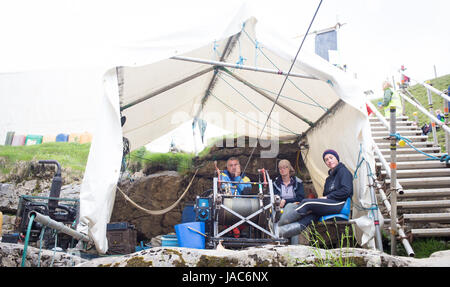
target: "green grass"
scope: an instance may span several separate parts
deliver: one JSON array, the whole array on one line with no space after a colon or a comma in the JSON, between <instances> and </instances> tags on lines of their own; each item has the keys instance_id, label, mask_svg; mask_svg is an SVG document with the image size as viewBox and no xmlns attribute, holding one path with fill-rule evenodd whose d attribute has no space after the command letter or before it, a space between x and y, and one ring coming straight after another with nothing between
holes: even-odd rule
<instances>
[{"instance_id":1,"label":"green grass","mask_svg":"<svg viewBox=\"0 0 450 287\"><path fill-rule=\"evenodd\" d=\"M446 250L450 250L450 241L448 241L448 238L436 238L433 237L429 238L420 238L414 239L411 244L412 250L413 248L415 254L414 258L428 258L434 252ZM403 245L399 242L397 242L397 255L402 256L408 256L408 255ZM385 249L385 252L390 253L390 243L389 241Z\"/></svg>"},{"instance_id":2,"label":"green grass","mask_svg":"<svg viewBox=\"0 0 450 287\"><path fill-rule=\"evenodd\" d=\"M143 147L130 153L129 158L129 167L131 171L138 171L142 169L152 168L158 168L164 170L174 170L183 173L189 171L192 166L192 159L196 156L192 153L156 153L150 152Z\"/></svg>"},{"instance_id":3,"label":"green grass","mask_svg":"<svg viewBox=\"0 0 450 287\"><path fill-rule=\"evenodd\" d=\"M425 123L430 124L430 119L426 115L421 112L415 107L406 101L405 102L404 114L411 120L414 121L413 113L417 111L418 123L419 128L425 124ZM409 86L408 90L421 104L424 107L428 110L428 97L426 89L422 86L418 84L415 85L410 87ZM450 84L450 75L446 75L444 76L430 80L433 87L440 91L447 89ZM433 111L440 109L443 114L444 112L444 99L438 95L432 92ZM442 152L445 152L445 131L441 129L437 132L438 143L440 146ZM379 101L382 101L382 98L372 100L372 103L376 106ZM427 135L429 136L428 140L433 142L433 136L431 132ZM435 115L434 111L432 115Z\"/></svg>"},{"instance_id":4,"label":"green grass","mask_svg":"<svg viewBox=\"0 0 450 287\"><path fill-rule=\"evenodd\" d=\"M60 163L62 168L68 168L79 171L84 172L85 169L90 148L90 143L82 144L77 143L55 142L53 143L45 143L37 145L23 146L0 146L0 156L3 160L0 166L2 173L6 174L10 172L16 162L21 161L55 160L56 160Z\"/></svg>"}]
</instances>

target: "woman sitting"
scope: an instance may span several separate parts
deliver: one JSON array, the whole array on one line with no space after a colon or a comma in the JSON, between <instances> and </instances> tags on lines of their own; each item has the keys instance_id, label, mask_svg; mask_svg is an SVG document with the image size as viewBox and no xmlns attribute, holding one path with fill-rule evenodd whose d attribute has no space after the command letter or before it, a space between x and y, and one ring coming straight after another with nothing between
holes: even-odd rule
<instances>
[{"instance_id":1,"label":"woman sitting","mask_svg":"<svg viewBox=\"0 0 450 287\"><path fill-rule=\"evenodd\" d=\"M323 196L316 199L305 199L301 201L295 209L296 213L295 216L284 214L278 223L280 237L289 238L300 233L313 222L318 220L322 216L332 214L340 213L347 199L353 195L353 176L343 163L339 163L339 156L336 151L329 149L323 153L323 160L329 169L327 178L325 182Z\"/></svg>"},{"instance_id":2,"label":"woman sitting","mask_svg":"<svg viewBox=\"0 0 450 287\"><path fill-rule=\"evenodd\" d=\"M280 196L281 200L280 207L283 208L287 203L301 202L305 197L304 193L304 189L302 181L297 177L293 175L295 171L288 160L284 159L279 161L278 165L279 175L273 182L273 186L274 194Z\"/></svg>"}]
</instances>

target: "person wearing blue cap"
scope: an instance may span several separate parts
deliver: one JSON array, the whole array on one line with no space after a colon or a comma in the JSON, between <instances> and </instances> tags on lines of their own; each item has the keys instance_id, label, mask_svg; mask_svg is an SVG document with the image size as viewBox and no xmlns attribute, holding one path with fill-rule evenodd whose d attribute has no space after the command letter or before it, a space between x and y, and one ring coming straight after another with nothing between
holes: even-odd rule
<instances>
[{"instance_id":1,"label":"person wearing blue cap","mask_svg":"<svg viewBox=\"0 0 450 287\"><path fill-rule=\"evenodd\" d=\"M327 178L325 182L323 196L315 199L303 199L295 209L297 214L283 214L278 222L280 237L289 238L298 234L313 222L318 220L322 216L332 214L340 213L347 199L353 197L353 176L351 173L340 160L338 153L334 150L328 149L324 151L322 158L329 169Z\"/></svg>"}]
</instances>

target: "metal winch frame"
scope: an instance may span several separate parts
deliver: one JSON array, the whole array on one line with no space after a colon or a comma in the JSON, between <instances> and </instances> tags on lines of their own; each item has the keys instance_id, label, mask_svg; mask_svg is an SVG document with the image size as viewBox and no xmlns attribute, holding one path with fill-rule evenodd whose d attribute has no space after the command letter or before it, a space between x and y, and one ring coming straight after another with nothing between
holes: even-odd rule
<instances>
[{"instance_id":1,"label":"metal winch frame","mask_svg":"<svg viewBox=\"0 0 450 287\"><path fill-rule=\"evenodd\" d=\"M274 195L272 181L269 176L268 172L264 169L257 170L264 176L264 182L247 182L219 181L219 177L214 177L213 182L212 213L212 234L207 239L213 242L214 247L220 242L230 246L251 246L267 244L276 244L287 243L287 239L279 237L276 221L276 214L280 212L280 197ZM228 198L246 198L259 201L259 206L257 210L246 216L239 213L226 205L224 202ZM270 238L241 238L227 237L226 235L235 228L243 224L247 224L253 227L269 237ZM224 192L220 189L222 184L249 184L258 185L259 190L257 194L247 195L234 195L228 192ZM221 211L230 213L238 218L237 222L219 232L219 215ZM266 224L268 229L252 221L256 219L258 215L264 215Z\"/></svg>"}]
</instances>

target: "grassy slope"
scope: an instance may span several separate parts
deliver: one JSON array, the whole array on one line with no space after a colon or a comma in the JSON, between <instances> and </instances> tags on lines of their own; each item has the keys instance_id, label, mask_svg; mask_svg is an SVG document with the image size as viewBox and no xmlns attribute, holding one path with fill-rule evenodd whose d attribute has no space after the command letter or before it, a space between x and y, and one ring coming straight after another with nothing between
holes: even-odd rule
<instances>
[{"instance_id":1,"label":"grassy slope","mask_svg":"<svg viewBox=\"0 0 450 287\"><path fill-rule=\"evenodd\" d=\"M425 115L409 103L405 101L405 108L404 113L410 120L414 120L413 112L417 111L418 120L419 128L426 123L430 124L430 119ZM413 86L408 89L421 104L428 110L428 98L426 90L423 86L418 84ZM448 88L450 84L450 75L446 75L429 81L437 89L441 91ZM443 98L439 96L432 92L433 110L441 109L442 114L444 111L444 102ZM441 129L437 132L438 142L442 151L445 151L445 132ZM376 99L371 102L376 106L379 101L382 101L382 99ZM432 133L429 133L429 141L433 141Z\"/></svg>"},{"instance_id":2,"label":"grassy slope","mask_svg":"<svg viewBox=\"0 0 450 287\"><path fill-rule=\"evenodd\" d=\"M14 163L18 161L47 160L57 160L63 168L72 168L70 169L84 172L90 148L90 143L84 144L55 142L53 143L46 143L38 145L22 146L0 146L0 158L4 158L4 163L0 167L2 173L9 173Z\"/></svg>"}]
</instances>

